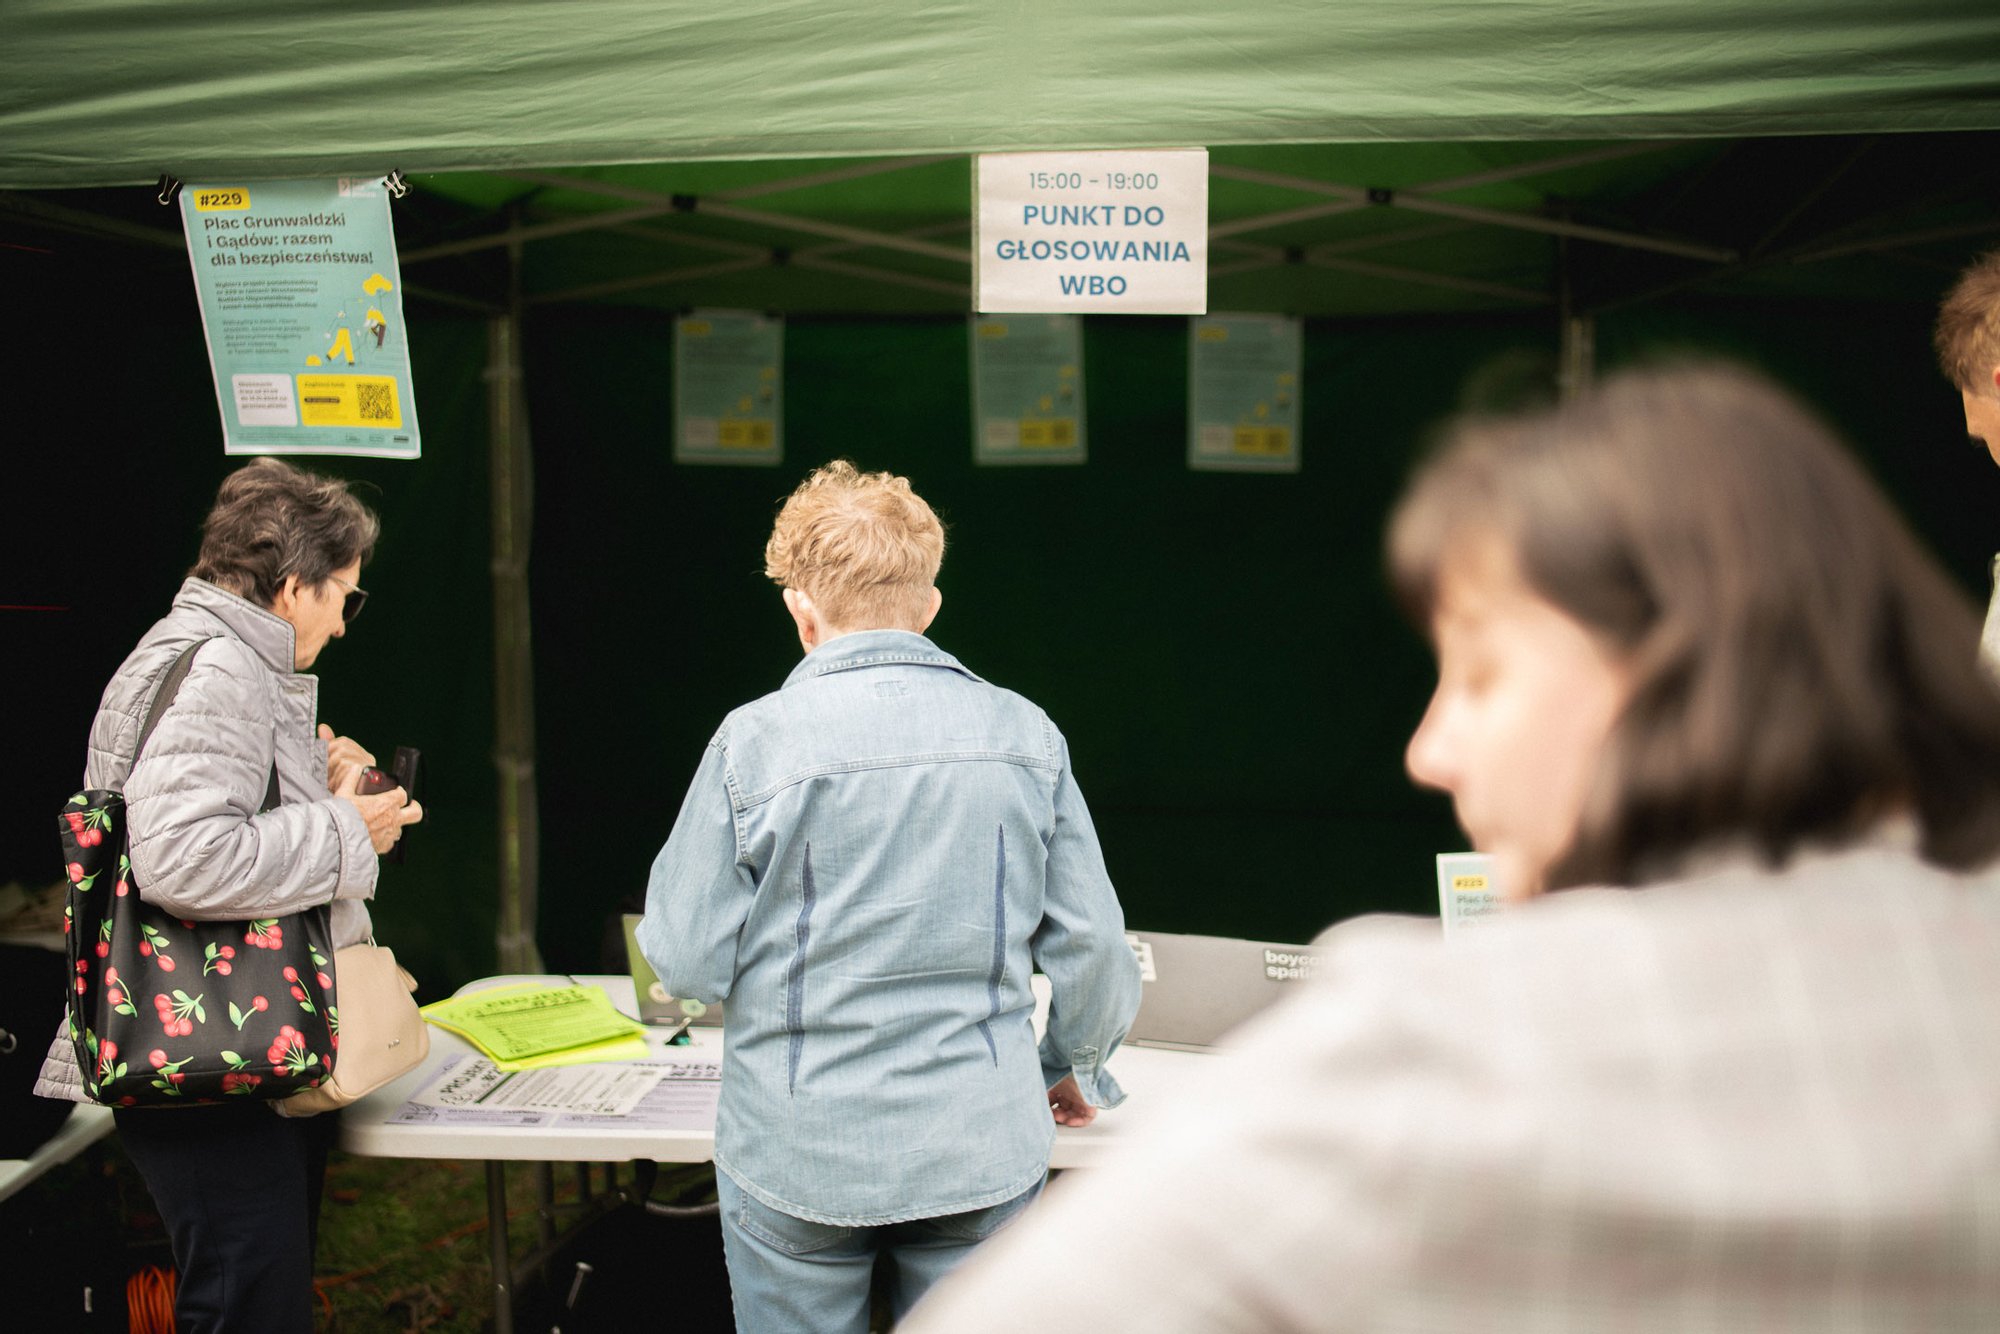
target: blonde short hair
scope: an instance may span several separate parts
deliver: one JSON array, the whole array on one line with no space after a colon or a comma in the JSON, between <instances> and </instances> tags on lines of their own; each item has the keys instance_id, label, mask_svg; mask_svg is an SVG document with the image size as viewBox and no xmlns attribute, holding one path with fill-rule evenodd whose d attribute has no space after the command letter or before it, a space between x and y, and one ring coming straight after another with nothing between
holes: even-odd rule
<instances>
[{"instance_id":1,"label":"blonde short hair","mask_svg":"<svg viewBox=\"0 0 2000 1334\"><path fill-rule=\"evenodd\" d=\"M1956 389L1991 396L1994 370L2000 366L2000 250L1982 256L1963 272L1941 305L1934 332L1934 341L1942 369Z\"/></svg>"},{"instance_id":2,"label":"blonde short hair","mask_svg":"<svg viewBox=\"0 0 2000 1334\"><path fill-rule=\"evenodd\" d=\"M814 471L783 504L765 549L765 574L776 583L809 596L827 623L845 630L888 628L922 629L946 543L943 524L905 478L884 472L862 473L846 460L837 460Z\"/></svg>"}]
</instances>

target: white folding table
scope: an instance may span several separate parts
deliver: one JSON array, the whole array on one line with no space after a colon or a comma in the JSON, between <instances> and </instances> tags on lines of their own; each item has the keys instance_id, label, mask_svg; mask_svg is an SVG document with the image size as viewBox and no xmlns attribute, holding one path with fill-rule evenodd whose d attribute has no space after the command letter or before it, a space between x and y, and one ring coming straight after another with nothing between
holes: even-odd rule
<instances>
[{"instance_id":1,"label":"white folding table","mask_svg":"<svg viewBox=\"0 0 2000 1334\"><path fill-rule=\"evenodd\" d=\"M550 1163L578 1163L587 1180L588 1164L628 1162L691 1163L711 1161L714 1147L713 1123L690 1129L635 1128L612 1118L594 1118L590 1123L522 1126L453 1124L448 1118L421 1125L394 1120L411 1096L435 1079L446 1063L475 1051L459 1036L432 1026L430 1054L416 1070L344 1110L340 1140L345 1150L361 1156L482 1160L486 1162L496 1334L512 1334L513 1278L507 1231L504 1161L531 1161L542 1165L543 1244L555 1239L547 1207L554 1197ZM1110 1067L1135 1106L1172 1101L1177 1091L1203 1076L1204 1052L1127 1045L1114 1054ZM1050 1166L1059 1169L1091 1166L1118 1136L1122 1110L1103 1111L1089 1127L1057 1129ZM626 975L585 975L573 977L494 977L469 984L462 992L521 981L602 985L618 1010L636 1015L632 978ZM698 1059L710 1051L719 1063L725 1039L720 1029L692 1028L689 1045L669 1048L663 1034L648 1036L654 1054ZM1036 976L1038 1030L1047 1014L1046 980Z\"/></svg>"}]
</instances>

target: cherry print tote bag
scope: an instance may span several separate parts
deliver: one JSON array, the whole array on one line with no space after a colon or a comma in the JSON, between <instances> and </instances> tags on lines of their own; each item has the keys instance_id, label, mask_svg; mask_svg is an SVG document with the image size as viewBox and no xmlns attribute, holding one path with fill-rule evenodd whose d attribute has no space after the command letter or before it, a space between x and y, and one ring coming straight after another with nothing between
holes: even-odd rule
<instances>
[{"instance_id":1,"label":"cherry print tote bag","mask_svg":"<svg viewBox=\"0 0 2000 1334\"><path fill-rule=\"evenodd\" d=\"M69 798L58 820L69 885L64 923L70 967L69 1028L86 1091L95 1102L114 1106L199 1104L242 1098L278 1100L317 1086L332 1072L337 1024L328 906L282 917L241 921L189 921L143 902L129 861L124 798L116 791L89 788ZM140 734L140 751L191 668L199 642L181 655L160 685ZM275 808L280 798L274 762L263 810Z\"/></svg>"}]
</instances>

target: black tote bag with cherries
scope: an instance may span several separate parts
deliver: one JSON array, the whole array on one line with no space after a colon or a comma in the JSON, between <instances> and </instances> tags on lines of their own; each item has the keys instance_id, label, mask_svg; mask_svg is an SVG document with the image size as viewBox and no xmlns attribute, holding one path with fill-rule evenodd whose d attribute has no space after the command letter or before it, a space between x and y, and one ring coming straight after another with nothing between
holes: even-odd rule
<instances>
[{"instance_id":1,"label":"black tote bag with cherries","mask_svg":"<svg viewBox=\"0 0 2000 1334\"><path fill-rule=\"evenodd\" d=\"M195 921L178 917L143 901L130 864L124 798L117 790L88 789L71 796L58 819L68 882L65 928L71 977L69 1028L86 1091L95 1102L115 1106L196 1104L246 1098L276 1100L318 1085L331 1071L337 1040L329 906L278 917L243 921ZM182 653L157 692L138 740L139 751L182 684L200 644ZM263 810L280 801L274 762Z\"/></svg>"}]
</instances>

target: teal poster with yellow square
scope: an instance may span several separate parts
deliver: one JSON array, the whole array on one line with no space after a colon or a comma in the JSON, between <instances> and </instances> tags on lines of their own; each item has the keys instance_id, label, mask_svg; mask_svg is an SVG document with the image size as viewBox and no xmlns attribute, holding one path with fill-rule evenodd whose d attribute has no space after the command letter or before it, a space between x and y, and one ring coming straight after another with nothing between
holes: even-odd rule
<instances>
[{"instance_id":1,"label":"teal poster with yellow square","mask_svg":"<svg viewBox=\"0 0 2000 1334\"><path fill-rule=\"evenodd\" d=\"M185 186L180 195L181 211L215 380L227 454L360 455L417 459L420 444L397 257L384 177L224 182Z\"/></svg>"}]
</instances>

